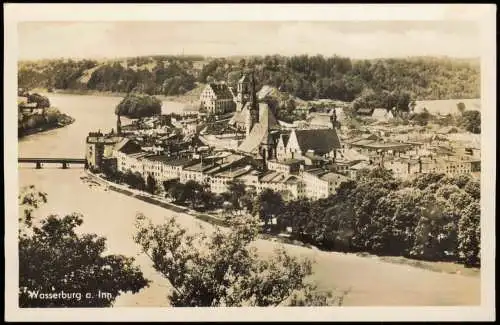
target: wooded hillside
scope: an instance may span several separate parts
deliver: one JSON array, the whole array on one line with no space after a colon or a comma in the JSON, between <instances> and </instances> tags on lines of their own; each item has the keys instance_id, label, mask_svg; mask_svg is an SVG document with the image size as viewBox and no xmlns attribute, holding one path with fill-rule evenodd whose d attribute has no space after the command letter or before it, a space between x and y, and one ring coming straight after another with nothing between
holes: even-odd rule
<instances>
[{"instance_id":1,"label":"wooded hillside","mask_svg":"<svg viewBox=\"0 0 500 325\"><path fill-rule=\"evenodd\" d=\"M354 60L337 56L329 57L304 55L290 57L276 56L252 57L245 59L207 58L191 56L157 56L119 59L99 62L94 60L49 60L34 62L20 62L18 79L19 87L32 88L42 87L59 89L125 92L141 92L153 95L181 95L195 88L197 82L225 81L234 86L244 68L255 68L258 89L265 84L276 87L304 100L323 98L351 101L360 96L363 91L372 90L376 93L384 91L393 92L408 92L413 99L420 100L463 98L480 98L480 72L479 61L458 59L421 57L402 59Z\"/></svg>"}]
</instances>

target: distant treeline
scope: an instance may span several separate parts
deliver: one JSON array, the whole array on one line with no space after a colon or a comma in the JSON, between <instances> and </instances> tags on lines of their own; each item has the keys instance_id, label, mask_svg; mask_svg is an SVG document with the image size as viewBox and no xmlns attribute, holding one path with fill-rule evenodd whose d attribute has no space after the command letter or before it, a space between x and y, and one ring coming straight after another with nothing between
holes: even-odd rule
<instances>
[{"instance_id":1,"label":"distant treeline","mask_svg":"<svg viewBox=\"0 0 500 325\"><path fill-rule=\"evenodd\" d=\"M423 100L480 97L480 75L479 62L459 59L423 57L400 59L353 60L338 56L329 57L304 55L288 57L276 56L254 57L239 60L220 58L206 59L194 56L159 56L122 59L106 62L90 60L75 61L69 60L53 60L37 62L22 62L19 66L19 87L33 88L40 87L46 88L124 92L138 91L153 95L178 95L195 88L197 82L205 83L213 81L225 80L231 85L235 85L244 68L255 68L257 87L267 84L278 88L304 100L323 98L350 101L355 99L368 89L376 93L385 92L408 92L413 99Z\"/></svg>"}]
</instances>

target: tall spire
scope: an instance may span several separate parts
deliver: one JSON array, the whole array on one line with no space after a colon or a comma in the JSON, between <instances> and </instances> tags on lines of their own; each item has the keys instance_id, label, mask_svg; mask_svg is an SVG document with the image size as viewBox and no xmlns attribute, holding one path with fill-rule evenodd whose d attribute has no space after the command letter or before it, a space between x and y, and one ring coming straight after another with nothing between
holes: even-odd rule
<instances>
[{"instance_id":1,"label":"tall spire","mask_svg":"<svg viewBox=\"0 0 500 325\"><path fill-rule=\"evenodd\" d=\"M121 123L120 114L117 114L117 126L116 131L117 129L117 135L121 135Z\"/></svg>"},{"instance_id":2,"label":"tall spire","mask_svg":"<svg viewBox=\"0 0 500 325\"><path fill-rule=\"evenodd\" d=\"M256 94L255 83L254 70L253 72L253 68L250 73L251 74L250 95L250 105L251 119L252 127L258 122L259 118L259 110L257 98Z\"/></svg>"},{"instance_id":3,"label":"tall spire","mask_svg":"<svg viewBox=\"0 0 500 325\"><path fill-rule=\"evenodd\" d=\"M257 108L257 102L255 84L254 72L252 69L250 72L250 96L251 108L256 110Z\"/></svg>"}]
</instances>

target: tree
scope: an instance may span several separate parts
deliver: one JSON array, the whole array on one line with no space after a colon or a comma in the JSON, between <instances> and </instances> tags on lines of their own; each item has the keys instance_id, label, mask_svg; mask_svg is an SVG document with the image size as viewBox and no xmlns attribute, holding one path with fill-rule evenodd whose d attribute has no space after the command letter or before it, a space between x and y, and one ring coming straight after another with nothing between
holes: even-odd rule
<instances>
[{"instance_id":1,"label":"tree","mask_svg":"<svg viewBox=\"0 0 500 325\"><path fill-rule=\"evenodd\" d=\"M426 173L422 174L419 174L414 178L412 182L413 186L419 188L417 189L423 190L425 189L432 184L434 184L438 182L443 178L445 177L445 174L441 173Z\"/></svg>"},{"instance_id":2,"label":"tree","mask_svg":"<svg viewBox=\"0 0 500 325\"><path fill-rule=\"evenodd\" d=\"M128 94L117 106L115 110L115 114L128 117L133 118L147 117L155 115L160 115L161 113L162 102L154 96L133 94Z\"/></svg>"},{"instance_id":3,"label":"tree","mask_svg":"<svg viewBox=\"0 0 500 325\"><path fill-rule=\"evenodd\" d=\"M480 231L480 206L478 202L475 202L471 204L464 210L459 222L458 237L458 243L459 259L467 266L478 266L480 263L480 244L481 240Z\"/></svg>"},{"instance_id":4,"label":"tree","mask_svg":"<svg viewBox=\"0 0 500 325\"><path fill-rule=\"evenodd\" d=\"M205 187L201 184L193 180L190 180L184 184L184 192L182 197L182 201L187 201L191 202L192 208L195 208L201 201L201 193L205 191Z\"/></svg>"},{"instance_id":5,"label":"tree","mask_svg":"<svg viewBox=\"0 0 500 325\"><path fill-rule=\"evenodd\" d=\"M466 105L462 102L458 102L460 103L457 103L457 110L461 113L459 114L463 114L464 113L466 109Z\"/></svg>"},{"instance_id":6,"label":"tree","mask_svg":"<svg viewBox=\"0 0 500 325\"><path fill-rule=\"evenodd\" d=\"M218 198L218 196L214 193L208 190L203 190L198 194L199 198L199 202L204 206L205 210L209 210L211 209L218 208L221 203Z\"/></svg>"},{"instance_id":7,"label":"tree","mask_svg":"<svg viewBox=\"0 0 500 325\"><path fill-rule=\"evenodd\" d=\"M481 195L481 190L479 181L471 180L465 185L464 189L470 196L476 200L479 200Z\"/></svg>"},{"instance_id":8,"label":"tree","mask_svg":"<svg viewBox=\"0 0 500 325\"><path fill-rule=\"evenodd\" d=\"M410 119L414 121L420 126L425 126L432 120L432 116L429 112L425 111L424 111L420 113L413 113L410 117Z\"/></svg>"},{"instance_id":9,"label":"tree","mask_svg":"<svg viewBox=\"0 0 500 325\"><path fill-rule=\"evenodd\" d=\"M253 211L254 204L254 200L256 195L256 192L254 188L252 187L248 187L246 190L245 194L240 198L241 207L247 211Z\"/></svg>"},{"instance_id":10,"label":"tree","mask_svg":"<svg viewBox=\"0 0 500 325\"><path fill-rule=\"evenodd\" d=\"M124 181L130 186L141 191L145 189L146 185L145 181L140 173L138 172L132 173L130 170L125 173L124 177Z\"/></svg>"},{"instance_id":11,"label":"tree","mask_svg":"<svg viewBox=\"0 0 500 325\"><path fill-rule=\"evenodd\" d=\"M305 278L311 274L312 261L306 260L300 261L288 255L285 250L280 248L271 259L259 259L255 248L248 247L258 236L258 219L251 217L235 217L231 222L231 228L227 230L217 229L212 233L187 234L187 230L180 227L173 218L163 225L154 225L142 215L138 215L136 224L137 232L134 238L153 262L154 268L168 280L174 289L169 295L171 305L180 307L253 306L277 306L287 304L297 305L311 303L322 305L339 304L338 298L328 299L328 294L315 293L315 298L303 299L300 295L311 295L315 288L314 284L306 282Z\"/></svg>"},{"instance_id":12,"label":"tree","mask_svg":"<svg viewBox=\"0 0 500 325\"><path fill-rule=\"evenodd\" d=\"M155 179L150 175L148 175L146 181L146 188L147 192L151 193L152 194L156 194L157 192L157 183Z\"/></svg>"},{"instance_id":13,"label":"tree","mask_svg":"<svg viewBox=\"0 0 500 325\"><path fill-rule=\"evenodd\" d=\"M185 202L186 198L184 192L185 194L185 184L179 183L181 182L177 182L173 184L168 188L167 192L169 196L177 202L181 204Z\"/></svg>"},{"instance_id":14,"label":"tree","mask_svg":"<svg viewBox=\"0 0 500 325\"><path fill-rule=\"evenodd\" d=\"M385 107L392 102L399 110L409 110L404 106L406 99L399 94L410 91L413 97L423 100L454 98L480 98L480 71L478 62L466 62L459 60L428 58L357 60L335 56L327 58L318 56L299 56L287 57L279 56L269 56L265 58L253 57L243 60L229 58L225 59L216 58L207 60L200 71L194 68L193 59L182 57L157 59L152 62L146 58L127 58L127 69L117 62L102 63L86 60L69 62L60 60L51 60L43 63L23 62L19 64L18 82L21 87L35 88L42 87L64 89L87 89L128 93L134 91L151 94L176 95L195 88L196 74L199 81L203 83L226 79L231 85L235 80L235 73L246 68L255 68L256 81L259 87L265 84L278 88L302 99L323 98L351 101L363 95L363 89L373 89L377 94L377 107ZM90 73L90 78L81 78Z\"/></svg>"},{"instance_id":15,"label":"tree","mask_svg":"<svg viewBox=\"0 0 500 325\"><path fill-rule=\"evenodd\" d=\"M481 132L481 115L480 111L474 110L470 110L472 111L467 111L463 112L461 119L461 125L468 131L476 134L480 134Z\"/></svg>"},{"instance_id":16,"label":"tree","mask_svg":"<svg viewBox=\"0 0 500 325\"><path fill-rule=\"evenodd\" d=\"M40 219L33 223L33 212L41 203L46 202L46 194L38 191L32 186L23 190L19 197L21 206L24 210L22 217L22 226L19 232L19 307L110 307L121 293L126 292L136 293L149 284L149 280L145 279L138 267L134 265L134 259L120 255L104 255L106 248L106 239L93 234L81 234L75 229L83 223L83 216L76 213L61 217L53 215ZM109 294L105 299L97 296L99 292Z\"/></svg>"},{"instance_id":17,"label":"tree","mask_svg":"<svg viewBox=\"0 0 500 325\"><path fill-rule=\"evenodd\" d=\"M242 198L246 191L245 190L245 184L239 180L230 180L227 185L230 201L235 208L239 210L241 206L240 201L241 197Z\"/></svg>"},{"instance_id":18,"label":"tree","mask_svg":"<svg viewBox=\"0 0 500 325\"><path fill-rule=\"evenodd\" d=\"M301 198L297 200L289 201L281 212L278 221L280 226L280 230L284 230L287 226L292 228L292 233L300 237L304 235L306 228L306 226L311 218L311 213L312 202L306 199Z\"/></svg>"},{"instance_id":19,"label":"tree","mask_svg":"<svg viewBox=\"0 0 500 325\"><path fill-rule=\"evenodd\" d=\"M28 103L35 103L37 104L37 108L49 108L50 106L50 102L48 98L37 93L32 94L28 95L28 100L27 98Z\"/></svg>"},{"instance_id":20,"label":"tree","mask_svg":"<svg viewBox=\"0 0 500 325\"><path fill-rule=\"evenodd\" d=\"M284 203L282 198L280 194L270 189L264 189L256 198L253 207L253 214L259 216L265 223L267 225L273 216L276 216L282 211Z\"/></svg>"}]
</instances>

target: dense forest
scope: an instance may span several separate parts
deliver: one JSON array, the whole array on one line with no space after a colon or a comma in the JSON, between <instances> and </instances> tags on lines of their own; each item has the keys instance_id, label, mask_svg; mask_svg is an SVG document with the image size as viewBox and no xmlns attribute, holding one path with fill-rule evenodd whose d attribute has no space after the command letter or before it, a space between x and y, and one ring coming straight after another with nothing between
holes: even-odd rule
<instances>
[{"instance_id":1,"label":"dense forest","mask_svg":"<svg viewBox=\"0 0 500 325\"><path fill-rule=\"evenodd\" d=\"M304 55L288 57L276 55L262 57L251 57L246 59L206 58L191 56L161 56L130 58L104 62L92 60L55 60L32 62L20 62L18 80L19 86L31 89L38 87L60 89L123 92L142 92L151 95L177 95L182 94L196 87L196 83L205 83L225 80L231 85L235 85L244 68L254 68L258 88L265 84L276 87L282 91L304 100L323 98L349 101L370 93L407 93L412 99L421 100L463 98L480 98L480 70L479 63L472 60L422 57L399 59L354 60L337 56L329 57Z\"/></svg>"}]
</instances>

